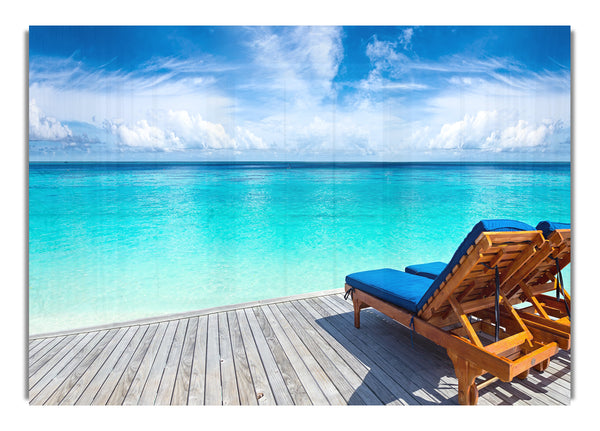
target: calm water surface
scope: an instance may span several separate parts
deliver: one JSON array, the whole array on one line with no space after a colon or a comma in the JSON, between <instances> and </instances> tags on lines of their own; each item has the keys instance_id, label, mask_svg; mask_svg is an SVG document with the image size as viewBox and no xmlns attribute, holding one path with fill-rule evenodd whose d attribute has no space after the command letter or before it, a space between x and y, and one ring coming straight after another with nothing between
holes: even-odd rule
<instances>
[{"instance_id":1,"label":"calm water surface","mask_svg":"<svg viewBox=\"0 0 600 431\"><path fill-rule=\"evenodd\" d=\"M534 225L543 220L570 222L570 164L316 164L306 163L90 164L29 164L29 302L30 334L79 327L342 287L347 273L383 267L403 269L406 265L436 260L448 261L458 245L478 220L489 218L512 218ZM566 271L565 281L569 286L570 271Z\"/></svg>"}]
</instances>

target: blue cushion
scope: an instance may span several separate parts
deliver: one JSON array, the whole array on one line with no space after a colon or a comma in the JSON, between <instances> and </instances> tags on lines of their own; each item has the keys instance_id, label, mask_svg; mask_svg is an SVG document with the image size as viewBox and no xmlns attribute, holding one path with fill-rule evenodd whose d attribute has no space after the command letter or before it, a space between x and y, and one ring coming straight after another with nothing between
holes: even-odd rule
<instances>
[{"instance_id":1,"label":"blue cushion","mask_svg":"<svg viewBox=\"0 0 600 431\"><path fill-rule=\"evenodd\" d=\"M399 306L412 312L417 312L417 304L432 283L430 279L388 268L373 270L355 273L346 276L346 283L351 286L391 303Z\"/></svg>"},{"instance_id":2,"label":"blue cushion","mask_svg":"<svg viewBox=\"0 0 600 431\"><path fill-rule=\"evenodd\" d=\"M558 229L570 229L571 225L568 223L563 223L546 221L542 221L536 226L536 230L541 230L546 238L553 232Z\"/></svg>"},{"instance_id":3,"label":"blue cushion","mask_svg":"<svg viewBox=\"0 0 600 431\"><path fill-rule=\"evenodd\" d=\"M444 262L437 261L428 263L412 265L406 267L405 270L408 273L435 280L440 273L444 270L447 265L448 264Z\"/></svg>"}]
</instances>

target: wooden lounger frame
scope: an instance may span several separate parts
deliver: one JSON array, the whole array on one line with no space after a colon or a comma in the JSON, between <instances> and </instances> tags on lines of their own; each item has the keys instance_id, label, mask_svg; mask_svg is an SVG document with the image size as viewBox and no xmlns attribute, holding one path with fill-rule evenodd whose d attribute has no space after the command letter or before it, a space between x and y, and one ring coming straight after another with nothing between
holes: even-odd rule
<instances>
[{"instance_id":1,"label":"wooden lounger frame","mask_svg":"<svg viewBox=\"0 0 600 431\"><path fill-rule=\"evenodd\" d=\"M494 375L493 380L511 381L514 377L525 378L532 367L542 372L548 365L550 358L559 351L559 346L570 346L570 334L548 323L539 325L532 329L512 306L508 293L532 271L531 265L539 250L549 246L540 231L521 232L483 232L442 283L426 304L416 314L346 284L345 291L351 290L354 309L354 326L360 328L360 309L368 307L374 308L446 349L454 367L458 381L458 400L460 404L477 405L479 390L490 381L478 385L474 382L478 376L488 373ZM495 270L496 265L499 270L500 292L499 301L503 311L497 324L494 313L496 291ZM498 327L499 339L490 343L489 336L496 333Z\"/></svg>"},{"instance_id":2,"label":"wooden lounger frame","mask_svg":"<svg viewBox=\"0 0 600 431\"><path fill-rule=\"evenodd\" d=\"M564 330L570 331L570 318L566 309L571 309L571 298L568 292L561 290L564 300L558 300L545 293L557 290L558 277L555 258L557 259L561 270L571 262L571 229L560 229L551 233L546 243L535 260L539 262L535 267L509 295L531 303L531 307L520 311L521 317L532 322L539 322L531 315L547 320L551 320Z\"/></svg>"}]
</instances>

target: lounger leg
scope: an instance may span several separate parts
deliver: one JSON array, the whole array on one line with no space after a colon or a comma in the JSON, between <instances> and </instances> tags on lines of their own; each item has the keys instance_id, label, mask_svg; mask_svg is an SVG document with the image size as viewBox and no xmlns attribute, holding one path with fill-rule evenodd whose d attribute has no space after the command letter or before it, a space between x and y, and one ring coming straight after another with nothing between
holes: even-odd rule
<instances>
[{"instance_id":1,"label":"lounger leg","mask_svg":"<svg viewBox=\"0 0 600 431\"><path fill-rule=\"evenodd\" d=\"M360 315L361 305L357 299L353 297L354 315L354 324L355 328L359 329L360 327Z\"/></svg>"},{"instance_id":2,"label":"lounger leg","mask_svg":"<svg viewBox=\"0 0 600 431\"><path fill-rule=\"evenodd\" d=\"M549 366L550 358L546 359L547 360L542 361L534 366L534 369L540 372L543 372Z\"/></svg>"},{"instance_id":3,"label":"lounger leg","mask_svg":"<svg viewBox=\"0 0 600 431\"><path fill-rule=\"evenodd\" d=\"M460 405L476 405L478 401L478 390L475 381L476 377L483 374L483 370L475 367L468 361L449 351L447 352L454 365L455 372L458 380L458 400Z\"/></svg>"}]
</instances>

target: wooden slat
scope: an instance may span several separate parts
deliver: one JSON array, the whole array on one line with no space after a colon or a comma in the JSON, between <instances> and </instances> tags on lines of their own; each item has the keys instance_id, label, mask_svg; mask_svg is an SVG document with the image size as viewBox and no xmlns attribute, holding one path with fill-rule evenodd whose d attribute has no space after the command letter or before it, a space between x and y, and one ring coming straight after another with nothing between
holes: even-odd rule
<instances>
[{"instance_id":1,"label":"wooden slat","mask_svg":"<svg viewBox=\"0 0 600 431\"><path fill-rule=\"evenodd\" d=\"M188 402L188 396L190 389L190 384L192 363L194 356L194 350L196 341L199 317L194 317L189 319L185 337L184 343L178 368L171 403L173 405L186 405Z\"/></svg>"},{"instance_id":2,"label":"wooden slat","mask_svg":"<svg viewBox=\"0 0 600 431\"><path fill-rule=\"evenodd\" d=\"M75 354L77 346L81 346L80 342L86 337L86 334L77 334L70 338L67 344L65 344L51 356L46 357L43 363L39 361L32 366L29 371L29 387L30 389L37 385L38 381L44 377L51 370L69 354ZM30 396L34 395L31 391Z\"/></svg>"},{"instance_id":3,"label":"wooden slat","mask_svg":"<svg viewBox=\"0 0 600 431\"><path fill-rule=\"evenodd\" d=\"M198 327L196 335L192 365L188 398L188 405L204 405L206 369L206 357L208 316L204 315L198 317Z\"/></svg>"},{"instance_id":4,"label":"wooden slat","mask_svg":"<svg viewBox=\"0 0 600 431\"><path fill-rule=\"evenodd\" d=\"M154 349L153 345L159 344L167 324L162 325L162 329L160 329L158 323L149 327L135 349L130 360L119 365L125 367L112 391L107 398L106 395L100 394L95 397L93 404L100 404L119 405L123 403L130 389L132 390L132 394L139 394L145 380L144 369L138 375L139 368L144 364L143 360L149 349Z\"/></svg>"},{"instance_id":5,"label":"wooden slat","mask_svg":"<svg viewBox=\"0 0 600 431\"><path fill-rule=\"evenodd\" d=\"M229 325L235 372L237 382L241 405L256 405L258 404L256 391L254 389L252 378L245 351L237 315L235 311L232 310L227 312L227 316Z\"/></svg>"},{"instance_id":6,"label":"wooden slat","mask_svg":"<svg viewBox=\"0 0 600 431\"><path fill-rule=\"evenodd\" d=\"M28 349L29 355L31 355L32 351L32 350L36 349L39 344L42 343L48 342L51 338L39 338L35 339L30 339Z\"/></svg>"},{"instance_id":7,"label":"wooden slat","mask_svg":"<svg viewBox=\"0 0 600 431\"><path fill-rule=\"evenodd\" d=\"M237 386L235 370L228 321L226 313L219 313L218 317L219 325L219 343L222 392L222 397L223 405L239 405L240 403L239 394Z\"/></svg>"},{"instance_id":8,"label":"wooden slat","mask_svg":"<svg viewBox=\"0 0 600 431\"><path fill-rule=\"evenodd\" d=\"M521 283L520 288L521 286L522 292L526 294L527 298L533 305L536 310L540 315L546 319L550 319L544 308L533 294L529 288L525 283Z\"/></svg>"},{"instance_id":9,"label":"wooden slat","mask_svg":"<svg viewBox=\"0 0 600 431\"><path fill-rule=\"evenodd\" d=\"M472 343L479 347L483 347L483 345L472 326L461 305L456 300L452 295L448 299L458 318Z\"/></svg>"},{"instance_id":10,"label":"wooden slat","mask_svg":"<svg viewBox=\"0 0 600 431\"><path fill-rule=\"evenodd\" d=\"M132 392L129 393L124 402L125 405L133 404L144 405L153 405L156 399L157 394L162 375L167 362L169 352L178 327L178 321L174 320L168 323L165 333L157 350L153 358L152 363L139 398Z\"/></svg>"},{"instance_id":11,"label":"wooden slat","mask_svg":"<svg viewBox=\"0 0 600 431\"><path fill-rule=\"evenodd\" d=\"M289 393L292 398L295 405L310 405L312 404L307 392L299 378L270 324L267 320L264 313L259 306L253 309L257 321L268 345L272 353L276 364L280 371Z\"/></svg>"},{"instance_id":12,"label":"wooden slat","mask_svg":"<svg viewBox=\"0 0 600 431\"><path fill-rule=\"evenodd\" d=\"M346 401L305 344L292 327L279 308L276 305L272 304L267 307L275 318L277 323L281 327L291 344L302 360L322 391L330 405L345 405ZM311 386L305 384L305 388ZM317 403L313 398L313 403Z\"/></svg>"},{"instance_id":13,"label":"wooden slat","mask_svg":"<svg viewBox=\"0 0 600 431\"><path fill-rule=\"evenodd\" d=\"M89 404L96 405L105 405L111 395L115 390L119 381L125 372L126 368L144 337L148 332L153 333L156 329L157 325L153 325L152 330L146 325L139 328L132 339L128 343L114 367L95 394L92 394L93 390L86 390L75 404L86 405L90 395L93 397Z\"/></svg>"},{"instance_id":14,"label":"wooden slat","mask_svg":"<svg viewBox=\"0 0 600 431\"><path fill-rule=\"evenodd\" d=\"M336 365L337 368L341 370L348 381L355 389L355 396L359 396L367 404L373 405L384 404L383 399L390 400L390 403L399 404L398 400L394 400L390 391L377 379L371 379L369 375L370 370L354 356L349 353L341 344L314 322L314 319L301 301L295 301L290 303L290 307L295 308L299 313L298 319L306 326L308 331L319 339L323 347L323 350Z\"/></svg>"},{"instance_id":15,"label":"wooden slat","mask_svg":"<svg viewBox=\"0 0 600 431\"><path fill-rule=\"evenodd\" d=\"M369 373L363 381L381 398L387 393L390 397L387 399L380 400L385 404L390 405L403 405L418 404L418 401L399 383L395 379L398 373L394 368L385 366L385 361L380 360L377 350L365 343L361 343L360 338L355 336L356 331L352 334L340 331L328 320L332 315L325 310L321 305L315 298L300 302L316 320L315 322L320 326L345 349L359 361L365 364L369 369ZM385 387L385 391L379 391L380 386ZM403 380L402 384L407 384Z\"/></svg>"},{"instance_id":16,"label":"wooden slat","mask_svg":"<svg viewBox=\"0 0 600 431\"><path fill-rule=\"evenodd\" d=\"M513 391L512 383L502 383L499 385L494 385L487 389L486 388L486 393L479 393L484 397L488 397L488 394L493 391L492 395L495 397L491 399L496 399L493 404L505 403L512 404L521 404L519 403L531 404L526 401L530 396L526 394L521 395L526 399L516 399L512 397L507 397L503 395L502 385L512 391ZM363 318L366 321L370 319L372 322L376 322L379 324L384 324L383 320L378 319L376 320L371 319L371 314L380 314L376 312L372 313L366 312ZM427 372L431 370L429 366L427 368L421 371L413 373L417 375L423 376L431 373ZM432 384L435 386L439 385L438 381L439 377L432 375ZM377 338L372 338L372 335L369 336L369 342L373 341L377 342ZM387 331L389 332L384 336L391 337L391 331ZM336 298L336 302L343 303L343 301ZM421 357L424 358L428 357L427 352ZM348 321L351 322L351 316L348 316ZM486 399L481 399L480 405ZM407 340L409 346L411 341ZM500 395L500 399L495 395ZM395 333L399 333L398 329ZM539 404L539 401L534 402ZM398 367L399 369L402 367ZM362 332L362 325L361 330Z\"/></svg>"},{"instance_id":17,"label":"wooden slat","mask_svg":"<svg viewBox=\"0 0 600 431\"><path fill-rule=\"evenodd\" d=\"M345 310L333 296L318 298L323 312L331 317L331 324L361 348L364 354L368 356L394 380L401 386L416 400L416 404L440 404L444 397L433 388L415 365L411 354L418 356L417 350L412 342L411 350L404 356L398 355L395 349L395 343L390 344L386 337L396 335L400 326L396 324L396 331L390 332L388 327L379 330L381 321L371 327L371 313L365 312L365 322L369 322L369 327L362 331L357 331L352 325L352 315ZM435 355L430 353L431 363L435 363ZM412 403L411 399L407 398L408 404Z\"/></svg>"},{"instance_id":18,"label":"wooden slat","mask_svg":"<svg viewBox=\"0 0 600 431\"><path fill-rule=\"evenodd\" d=\"M209 314L208 319L207 346L206 363L205 400L205 405L222 405L222 397L221 374L219 348L218 321L218 314Z\"/></svg>"},{"instance_id":19,"label":"wooden slat","mask_svg":"<svg viewBox=\"0 0 600 431\"><path fill-rule=\"evenodd\" d=\"M283 328L271 309L267 305L254 310L263 314L262 318L259 318L259 322L268 321L275 337L280 345L283 352L288 359L292 368L298 377L310 400L310 404L321 405L329 405L327 398L319 387L317 382L303 361L293 344L285 333Z\"/></svg>"},{"instance_id":20,"label":"wooden slat","mask_svg":"<svg viewBox=\"0 0 600 431\"><path fill-rule=\"evenodd\" d=\"M293 405L294 401L290 393L274 356L269 347L264 334L259 325L255 315L251 309L248 308L244 310L263 364L266 372L267 377L277 404L280 405Z\"/></svg>"},{"instance_id":21,"label":"wooden slat","mask_svg":"<svg viewBox=\"0 0 600 431\"><path fill-rule=\"evenodd\" d=\"M158 326L151 339L144 339L143 349L139 349L135 356L132 360L114 392L106 403L110 405L121 404L132 405L137 404L149 374L157 352L168 327L168 322L161 322Z\"/></svg>"},{"instance_id":22,"label":"wooden slat","mask_svg":"<svg viewBox=\"0 0 600 431\"><path fill-rule=\"evenodd\" d=\"M178 321L178 323L174 338L170 348L168 356L164 369L163 369L154 404L159 405L167 405L171 403L175 385L175 381L179 365L185 337L189 321L188 319L183 319Z\"/></svg>"},{"instance_id":23,"label":"wooden slat","mask_svg":"<svg viewBox=\"0 0 600 431\"><path fill-rule=\"evenodd\" d=\"M47 373L34 385L29 389L30 403L36 405L41 405L49 398L54 391L70 374L87 354L106 334L105 332L94 332L86 334L73 350L68 353Z\"/></svg>"},{"instance_id":24,"label":"wooden slat","mask_svg":"<svg viewBox=\"0 0 600 431\"><path fill-rule=\"evenodd\" d=\"M457 269L452 272L446 280L442 284L430 302L419 311L419 315L425 320L429 319L435 309L443 305L447 299L462 282L472 269L478 263L481 254L492 245L488 236L481 236L468 253L467 257L460 263Z\"/></svg>"},{"instance_id":25,"label":"wooden slat","mask_svg":"<svg viewBox=\"0 0 600 431\"><path fill-rule=\"evenodd\" d=\"M527 338L527 334L524 332L520 332L507 337L502 339L496 342L485 347L485 351L486 350L492 353L500 355L509 349L522 344Z\"/></svg>"},{"instance_id":26,"label":"wooden slat","mask_svg":"<svg viewBox=\"0 0 600 431\"><path fill-rule=\"evenodd\" d=\"M104 335L96 345L84 356L82 361L67 374L64 379L45 402L46 403L54 405L59 404L62 400L75 385L88 369L91 365L95 364L96 358L100 356L107 345L112 342L115 337L121 335L121 329L115 329L102 333Z\"/></svg>"},{"instance_id":27,"label":"wooden slat","mask_svg":"<svg viewBox=\"0 0 600 431\"><path fill-rule=\"evenodd\" d=\"M381 350L386 356L386 361L393 365L395 369L405 371L407 376L420 388L425 388L427 393L442 404L451 403L452 397L456 398L456 380L452 380L453 372L451 363L445 351L425 338L416 333L411 335L411 331L384 315L373 309L365 311L361 319L366 325L356 332L369 331L364 337L366 342L379 344ZM332 296L325 299L334 303L350 312L353 308L339 297ZM352 314L345 313L348 324L352 328ZM427 398L422 401L426 402Z\"/></svg>"},{"instance_id":28,"label":"wooden slat","mask_svg":"<svg viewBox=\"0 0 600 431\"><path fill-rule=\"evenodd\" d=\"M54 338L43 340L37 349L31 349L29 353L29 360L28 360L30 369L35 366L41 361L40 367L47 360L52 357L52 353L59 349L73 337L60 336Z\"/></svg>"},{"instance_id":29,"label":"wooden slat","mask_svg":"<svg viewBox=\"0 0 600 431\"><path fill-rule=\"evenodd\" d=\"M304 325L297 311L287 303L280 303L276 305L291 327L309 350L312 356L323 370L347 403L352 404L365 404L364 399L360 396L354 396L355 389L347 380L346 370L340 370L335 363L322 349L326 349L325 343L318 338L316 333L307 325Z\"/></svg>"},{"instance_id":30,"label":"wooden slat","mask_svg":"<svg viewBox=\"0 0 600 431\"><path fill-rule=\"evenodd\" d=\"M247 319L246 314L243 309L238 309L236 312L244 346L246 352L248 363L258 402L259 405L275 405L276 402L264 367Z\"/></svg>"},{"instance_id":31,"label":"wooden slat","mask_svg":"<svg viewBox=\"0 0 600 431\"><path fill-rule=\"evenodd\" d=\"M128 344L131 340L139 328L135 326L123 329L125 333L113 350L109 352L105 349L109 354L104 362L100 364L95 373L88 382L82 377L76 384L84 390L74 387L62 401L61 404L72 404L89 405L93 400L95 395L113 369L118 360ZM91 367L88 371L91 372Z\"/></svg>"}]
</instances>

